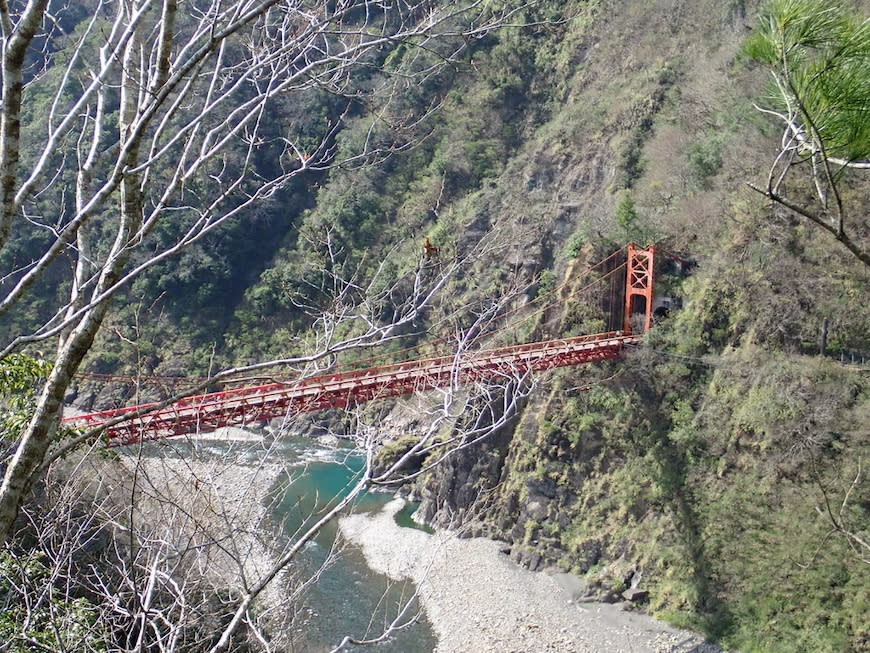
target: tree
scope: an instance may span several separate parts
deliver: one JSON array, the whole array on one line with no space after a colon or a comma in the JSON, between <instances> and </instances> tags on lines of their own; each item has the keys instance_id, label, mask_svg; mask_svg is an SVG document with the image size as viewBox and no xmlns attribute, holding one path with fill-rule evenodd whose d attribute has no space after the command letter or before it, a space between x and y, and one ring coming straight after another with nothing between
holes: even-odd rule
<instances>
[{"instance_id":1,"label":"tree","mask_svg":"<svg viewBox=\"0 0 870 653\"><path fill-rule=\"evenodd\" d=\"M30 553L9 552L0 562L0 584L9 613L3 627L14 650L101 650L109 640L125 650L157 647L161 650L259 650L258 642L267 650L276 630L289 631L279 605L289 604L319 576L300 576L288 568L319 531L373 485L390 486L425 472L451 454L474 444L507 424L517 412L517 404L532 388L523 374L506 375L501 383L473 385L460 391L456 384L419 399L418 413L426 416L426 428L377 469L373 463L383 435L360 420L349 432L366 461L345 494L309 508L290 538L274 537L267 512L253 509L263 497L255 489L273 481L276 456L260 443L235 445L225 457L199 451L185 442L168 444L158 456L138 446L112 457L94 455L103 445L89 437L90 448L59 464L52 465L39 502L22 507L30 539L37 542ZM497 303L482 310L470 328L457 334L459 351L466 352L472 333L484 332L503 307ZM40 366L18 364L12 382L31 384L40 373ZM408 603L404 603L382 636L408 622ZM263 596L276 586L290 599L263 601ZM236 483L231 494L214 491L224 483ZM249 461L238 485L240 457ZM345 642L361 641L356 633Z\"/></svg>"},{"instance_id":2,"label":"tree","mask_svg":"<svg viewBox=\"0 0 870 653\"><path fill-rule=\"evenodd\" d=\"M304 0L194 0L127 0L64 5L52 0L0 3L3 89L0 134L0 319L17 326L28 322L14 313L36 297L49 308L19 330L3 330L0 365L8 365L14 355L40 347L51 368L38 383L28 423L4 432L4 477L0 493L0 541L12 544L20 516L45 544L41 551L60 551L47 570L51 581L38 590L47 592L77 576L74 552L90 535L63 535L34 518L45 506L27 503L51 466L70 452L100 449L99 432L70 435L58 429L65 395L104 324L113 299L146 273L208 238L231 220L243 219L258 203L275 197L293 181L343 165L374 165L413 143L411 129L427 116L394 108L404 86L413 85L455 62L470 41L509 21L520 8L473 0L465 3L311 2ZM310 351L296 357L223 371L165 401L198 392L213 382L281 367L304 375L331 363L339 354L390 341L417 321L458 267L454 263L435 274L421 265L385 281L383 264L366 280L336 265L323 273L333 276L328 303L311 322L318 330ZM506 379L501 395L485 387L459 401L454 387L445 393L442 408L433 414L433 428L391 468L375 475L369 466L352 492L286 547L274 566L231 600L231 617L221 628L213 649L228 648L255 600L320 527L372 483L388 483L409 458L426 454L433 462L504 425L524 387L519 377ZM152 609L151 592L161 585L182 613L190 607L191 588L175 579L165 541L133 531L115 506L94 513L128 535L126 550L117 554L117 573L132 591L131 607L114 616L139 623L140 647L176 650L181 644L166 632L168 611ZM314 88L342 97L342 112L313 130L310 124L282 124L274 119L274 106ZM100 608L80 611L113 631L120 623L103 618L117 596L97 578L86 592ZM345 120L370 120L369 136L351 152L338 152L335 139ZM55 503L68 509L55 523L70 523L78 508L72 499ZM442 423L463 419L453 436L443 437ZM376 441L361 442L371 459Z\"/></svg>"},{"instance_id":3,"label":"tree","mask_svg":"<svg viewBox=\"0 0 870 653\"><path fill-rule=\"evenodd\" d=\"M13 247L14 234L37 232L44 247L4 273L0 315L8 315L44 282L51 268L62 257L73 267L68 293L33 329L12 335L0 348L0 358L35 343L58 342L51 373L39 394L34 415L8 464L0 494L0 539L7 540L19 507L35 481L55 433L65 393L101 327L113 296L142 274L203 239L256 204L274 196L294 178L341 164L363 165L383 158L404 144L397 138L378 137L378 126L391 123L399 127L422 116L392 116L389 102L401 85L432 73L455 57L469 37L487 33L511 12L493 13L485 2L458 4L309 3L289 0L249 0L227 6L218 1L181 5L175 0L128 0L118 3L94 2L91 14L68 35L61 28L71 8L43 0L21 6L0 6L3 47L3 112L0 127L0 251ZM276 127L268 117L276 101L315 86L351 99L347 111L366 105L373 114L371 137L342 161L336 160L333 140L341 122L326 125L315 137L300 134L296 125ZM38 123L22 121L29 97L40 98L46 109ZM402 45L406 56L387 61L383 54ZM254 169L256 157L269 156L273 165ZM374 67L382 73L375 80L368 71Z\"/></svg>"},{"instance_id":4,"label":"tree","mask_svg":"<svg viewBox=\"0 0 870 653\"><path fill-rule=\"evenodd\" d=\"M769 68L774 83L769 105L758 109L777 118L784 125L780 149L769 171L766 186L750 186L774 202L808 219L831 234L864 264L870 266L870 248L867 244L866 216L861 214L860 204L850 211L842 192L843 183L855 174L866 174L870 167L870 18L853 12L843 3L828 3L817 0L774 0L768 6L755 33L746 43L746 53ZM814 191L803 197L800 182ZM786 184L793 177L798 178L798 184Z\"/></svg>"}]
</instances>

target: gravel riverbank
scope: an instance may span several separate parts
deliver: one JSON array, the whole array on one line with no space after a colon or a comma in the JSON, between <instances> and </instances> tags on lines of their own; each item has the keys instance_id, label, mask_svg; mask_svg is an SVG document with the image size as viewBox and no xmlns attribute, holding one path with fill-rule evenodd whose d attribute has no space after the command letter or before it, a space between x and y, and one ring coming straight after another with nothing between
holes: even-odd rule
<instances>
[{"instance_id":1,"label":"gravel riverbank","mask_svg":"<svg viewBox=\"0 0 870 653\"><path fill-rule=\"evenodd\" d=\"M645 615L623 611L615 605L577 601L578 591L567 576L528 571L518 566L501 552L499 543L481 538L460 539L449 532L427 533L397 526L394 516L404 503L398 498L376 515L354 515L343 518L340 523L342 535L350 542L360 547L372 569L396 579L411 578L417 585L423 606L439 640L438 653L482 652L519 653L546 651L570 653L592 652L671 653L712 653L722 651L693 633L678 630Z\"/></svg>"},{"instance_id":2,"label":"gravel riverbank","mask_svg":"<svg viewBox=\"0 0 870 653\"><path fill-rule=\"evenodd\" d=\"M194 566L215 586L241 590L256 584L275 564L273 525L269 493L286 467L278 462L247 455L247 444L256 440L256 436L240 429L224 429L219 433L198 438L203 447L173 451L173 442L146 453L130 448L117 449L117 459L96 460L97 473L105 486L122 490L117 494L121 500L135 495L131 516L139 537L148 542L163 542L171 555L195 556ZM279 583L273 583L259 599L264 606L280 605L283 592ZM212 444L223 446L224 452L218 456L209 449ZM239 446L228 446L233 441Z\"/></svg>"}]
</instances>

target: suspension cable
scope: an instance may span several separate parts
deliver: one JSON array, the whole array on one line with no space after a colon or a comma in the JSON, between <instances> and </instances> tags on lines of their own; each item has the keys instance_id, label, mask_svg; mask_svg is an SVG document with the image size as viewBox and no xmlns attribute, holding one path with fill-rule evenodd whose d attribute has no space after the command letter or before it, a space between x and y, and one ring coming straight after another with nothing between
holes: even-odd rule
<instances>
[{"instance_id":1,"label":"suspension cable","mask_svg":"<svg viewBox=\"0 0 870 653\"><path fill-rule=\"evenodd\" d=\"M508 318L522 311L526 311L535 304L560 293L571 283L576 283L575 279L567 279L558 286L513 309L495 316L487 324L506 323L493 330L483 330L469 342L476 343L527 323L553 307L562 305L565 301L587 291L599 283L609 279L613 295L615 274L627 266L623 263L563 297L540 306L535 310L523 316L519 321L507 323ZM139 376L104 374L83 372L76 375L78 379L108 382L118 381L123 383L156 385L163 384L175 386L187 383L205 383L212 377ZM432 347L451 342L451 336L443 336L433 340L429 340L396 351L378 353L363 359L349 361L332 366L329 373L337 373L368 367L377 367L376 362L383 364L388 360L417 351L425 347ZM625 250L625 245L584 270L587 275L606 264ZM251 380L239 378L220 381L220 385L225 386ZM278 379L281 375L265 375L252 378L269 378ZM537 279L526 287L526 291L540 281ZM614 307L611 300L611 313Z\"/></svg>"}]
</instances>

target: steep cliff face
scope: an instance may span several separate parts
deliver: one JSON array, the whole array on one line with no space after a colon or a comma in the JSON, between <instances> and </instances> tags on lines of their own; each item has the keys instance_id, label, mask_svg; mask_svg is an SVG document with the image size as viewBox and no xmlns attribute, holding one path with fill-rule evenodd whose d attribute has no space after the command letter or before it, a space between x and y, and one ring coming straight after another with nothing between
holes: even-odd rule
<instances>
[{"instance_id":1,"label":"steep cliff face","mask_svg":"<svg viewBox=\"0 0 870 653\"><path fill-rule=\"evenodd\" d=\"M628 600L675 621L699 628L731 647L779 650L777 642L812 642L798 650L860 650L867 644L866 607L868 584L866 563L850 538L865 537L870 519L866 499L870 489L861 463L870 451L870 382L865 368L822 357L788 354L743 339L739 345L717 352L705 347L684 349L688 322L702 319L687 309L669 325L659 325L644 349L624 360L581 373L571 370L552 375L527 403L512 431L456 455L447 465L420 482L421 513L428 521L507 541L512 558L534 569L553 567L586 575L592 595L609 601Z\"/></svg>"},{"instance_id":2,"label":"steep cliff face","mask_svg":"<svg viewBox=\"0 0 870 653\"><path fill-rule=\"evenodd\" d=\"M552 270L556 278L579 284L580 271L611 244L618 246L632 239L662 239L675 249L706 258L723 230L729 204L746 195L734 181L749 178L753 162L741 145L755 129L750 122L749 95L739 93L747 81L734 64L741 38L751 24L751 8L740 2L727 9L716 3L660 2L602 3L569 26L557 51L559 93L545 121L527 130L522 143L478 204L491 223L513 233L512 254L501 264L526 266L534 272ZM461 509L456 497L467 492L453 478L457 470L474 471L475 486L484 481L491 489L502 483L495 521L513 542L538 540L526 522L542 521L550 508L569 505L583 478L566 478L563 485L530 480L523 487L503 488L513 472L534 472L536 456L573 464L580 458L589 463L601 449L595 437L566 439L569 428L555 428L567 402L580 403L584 395L563 390L618 371L616 367L559 373L545 382L518 419L513 439L487 443L462 455L454 470L433 484L441 488L436 497L428 490L422 511L436 523L450 521L439 512L455 513ZM540 333L563 333L576 326L578 311L602 319L602 306L567 303L562 314L537 327ZM720 165L698 170L692 162L692 145L705 139L715 141ZM630 219L617 220L618 206L628 196L634 208ZM479 459L497 460L479 470ZM592 251L578 252L583 243L591 244ZM760 166L764 155L758 151L755 161Z\"/></svg>"},{"instance_id":3,"label":"steep cliff face","mask_svg":"<svg viewBox=\"0 0 870 653\"><path fill-rule=\"evenodd\" d=\"M543 122L531 128L495 182L477 198L483 216L517 235L507 265L550 271L556 280L576 280L594 250L633 239L656 240L699 261L689 277L662 276L661 284L685 306L656 327L642 350L620 361L552 373L543 380L508 432L461 453L416 486L425 520L508 541L512 557L535 569L551 566L586 574L594 593L609 600L632 600L648 609L702 629L731 646L783 651L801 641L800 650L861 650L870 640L863 618L869 589L866 565L848 539L870 525L867 476L859 461L868 459L870 382L865 368L844 366L836 358L837 351L870 350L870 316L864 302L849 301L870 291L870 275L854 260L802 222L761 204L744 183L765 173L770 156L765 125L751 105L765 80L741 63L737 50L758 9L755 3L661 2L602 3L590 19L569 29L572 56L560 60L562 95ZM591 326L602 314L570 303L536 327L539 333ZM824 321L837 324L837 345L817 357L819 331ZM860 181L848 192L867 197L867 184Z\"/></svg>"}]
</instances>

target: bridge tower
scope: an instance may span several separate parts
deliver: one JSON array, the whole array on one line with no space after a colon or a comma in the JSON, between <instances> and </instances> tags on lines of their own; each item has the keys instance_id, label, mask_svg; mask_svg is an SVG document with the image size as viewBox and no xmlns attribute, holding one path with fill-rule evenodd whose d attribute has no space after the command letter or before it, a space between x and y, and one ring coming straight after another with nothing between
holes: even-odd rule
<instances>
[{"instance_id":1,"label":"bridge tower","mask_svg":"<svg viewBox=\"0 0 870 653\"><path fill-rule=\"evenodd\" d=\"M624 322L623 330L627 334L633 334L640 335L650 329L652 325L654 294L654 276L656 248L654 245L644 249L631 242L627 247L627 259Z\"/></svg>"}]
</instances>

